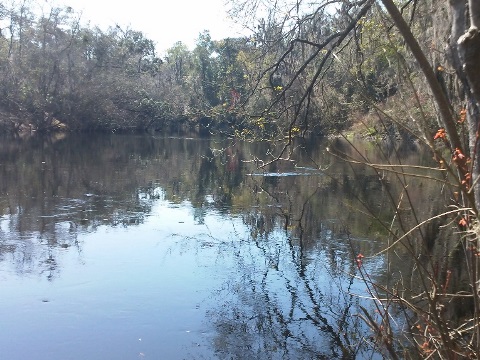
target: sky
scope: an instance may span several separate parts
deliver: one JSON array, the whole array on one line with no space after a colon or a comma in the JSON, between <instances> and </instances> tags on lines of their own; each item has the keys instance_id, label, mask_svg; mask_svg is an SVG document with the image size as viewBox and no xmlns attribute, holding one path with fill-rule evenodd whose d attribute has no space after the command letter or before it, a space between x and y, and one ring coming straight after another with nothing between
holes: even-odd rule
<instances>
[{"instance_id":1,"label":"sky","mask_svg":"<svg viewBox=\"0 0 480 360\"><path fill-rule=\"evenodd\" d=\"M177 41L181 41L189 47L193 48L195 41L202 30L209 30L213 40L217 40L228 37L234 37L241 34L241 27L228 18L225 0L138 0L132 1L74 0L57 0L57 4L70 6L77 12L81 12L83 21L89 20L91 25L97 25L104 29L111 25L118 24L132 29L141 31L150 39L156 42L157 50L160 54L169 48Z\"/></svg>"}]
</instances>

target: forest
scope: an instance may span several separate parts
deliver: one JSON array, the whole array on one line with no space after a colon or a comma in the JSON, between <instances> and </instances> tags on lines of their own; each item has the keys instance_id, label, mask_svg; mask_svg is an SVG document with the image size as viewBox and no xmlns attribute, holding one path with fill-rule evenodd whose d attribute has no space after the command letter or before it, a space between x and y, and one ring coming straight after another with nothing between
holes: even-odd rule
<instances>
[{"instance_id":1,"label":"forest","mask_svg":"<svg viewBox=\"0 0 480 360\"><path fill-rule=\"evenodd\" d=\"M245 21L255 25L251 36L213 41L207 31L200 33L193 51L178 41L162 58L158 55L153 42L140 31L115 25L104 31L97 27L85 27L74 9L53 7L38 11L33 2L23 1L8 8L5 3L0 5L0 75L1 79L0 126L4 132L47 131L165 131L179 129L193 129L227 133L231 135L271 137L284 133L296 111L299 122L293 127L294 133L306 132L318 135L327 135L351 126L354 119L366 116L374 104L382 105L397 92L399 86L392 61L400 43L379 43L381 14L373 11L358 21L355 31L362 34L361 45L352 37L338 42L341 47L330 56L320 60L321 53L329 51L344 24L343 13L327 9L308 14L304 8L284 19L278 19L280 6L262 9L248 9L239 2L233 7ZM260 19L250 18L246 11L263 13L267 17ZM304 92L308 92L308 106L295 108L297 103L305 103ZM311 80L320 77L316 87L308 90ZM321 60L321 74L314 73ZM355 65L360 55L360 45L363 62ZM330 43L326 48L318 45Z\"/></svg>"},{"instance_id":2,"label":"forest","mask_svg":"<svg viewBox=\"0 0 480 360\"><path fill-rule=\"evenodd\" d=\"M74 9L51 7L42 12L34 11L34 3L25 1L9 6L0 3L0 132L12 134L63 132L147 132L192 131L237 139L281 141L285 144L272 161L288 159L292 151L293 139L316 136L343 137L347 142L354 134L379 146L376 162L359 153L346 153L332 147L330 153L355 166L360 164L376 171L379 179L399 182L404 191L400 194L388 193L394 214L393 220L381 223L389 238L385 253L398 246L416 262L409 277L382 284L373 281L363 269L364 254L352 254L358 266L358 276L364 280L377 307L375 315L366 311L361 317L373 332L372 341L390 358L474 359L479 357L480 335L480 231L478 220L480 206L479 123L480 87L480 3L476 0L317 0L230 0L231 15L252 31L250 36L212 40L208 31L201 32L192 51L179 41L162 56L158 55L154 42L137 30L114 25L107 30L83 25ZM428 168L413 164L402 164L399 159L381 152L384 142L416 144L430 149L436 166ZM412 178L441 183L444 208L423 215L414 205L411 195L420 196L410 183ZM391 312L401 313L411 329L408 342L399 340L392 329ZM366 206L365 213L377 217Z\"/></svg>"}]
</instances>

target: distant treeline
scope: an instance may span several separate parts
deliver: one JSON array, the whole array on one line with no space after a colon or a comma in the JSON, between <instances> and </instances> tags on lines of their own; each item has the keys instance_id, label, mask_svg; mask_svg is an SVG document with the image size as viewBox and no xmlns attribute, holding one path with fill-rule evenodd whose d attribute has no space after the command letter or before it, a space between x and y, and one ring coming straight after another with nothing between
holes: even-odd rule
<instances>
[{"instance_id":1,"label":"distant treeline","mask_svg":"<svg viewBox=\"0 0 480 360\"><path fill-rule=\"evenodd\" d=\"M387 54L383 53L370 60L370 70L366 76L367 91L360 90L355 71L345 72L344 65L331 60L322 76L322 92L309 94L308 108L296 107L304 91L305 83L301 76L291 83L286 83L297 66L311 54L303 47L287 52L293 37L292 33L279 38L279 29L261 22L251 37L230 38L214 42L207 31L200 34L193 51L179 41L161 58L157 53L154 42L139 31L114 25L105 31L99 28L82 25L79 14L69 7L54 7L42 12L33 9L34 3L23 2L10 8L0 3L0 93L0 127L2 132L49 131L57 130L80 131L163 131L175 129L195 129L208 132L223 132L229 135L269 137L287 133L293 135L306 131L316 134L326 134L349 126L353 115L364 114L369 108L367 98L379 102L395 93L396 85L389 82ZM336 25L334 17L318 13L319 19L304 26L303 31L310 32L312 40L319 42L331 34ZM303 120L289 127L291 117L300 114ZM283 52L289 54L282 59Z\"/></svg>"}]
</instances>

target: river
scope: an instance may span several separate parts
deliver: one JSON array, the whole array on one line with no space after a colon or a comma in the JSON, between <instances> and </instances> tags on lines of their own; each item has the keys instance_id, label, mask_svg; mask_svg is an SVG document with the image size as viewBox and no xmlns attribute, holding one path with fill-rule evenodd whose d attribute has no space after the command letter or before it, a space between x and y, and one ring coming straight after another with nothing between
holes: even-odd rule
<instances>
[{"instance_id":1,"label":"river","mask_svg":"<svg viewBox=\"0 0 480 360\"><path fill-rule=\"evenodd\" d=\"M0 150L0 358L5 359L300 359L382 358L368 346L371 332L359 316L361 306L372 309L364 283L356 277L355 254L373 254L386 247L385 232L375 219L358 210L360 204L376 212L379 218L390 222L394 212L388 211L389 194L396 191L386 175L338 160L326 151L327 143L322 141L296 142L292 153L263 167L258 165L273 160L281 147L271 143L256 143L208 138L135 135L72 135L56 138L2 139ZM364 262L366 271L375 279L387 278L384 255ZM428 155L411 148L401 153L406 163L428 162ZM375 157L374 147L359 145L360 153ZM422 184L422 197L434 192ZM348 144L337 141L336 146L346 151Z\"/></svg>"}]
</instances>

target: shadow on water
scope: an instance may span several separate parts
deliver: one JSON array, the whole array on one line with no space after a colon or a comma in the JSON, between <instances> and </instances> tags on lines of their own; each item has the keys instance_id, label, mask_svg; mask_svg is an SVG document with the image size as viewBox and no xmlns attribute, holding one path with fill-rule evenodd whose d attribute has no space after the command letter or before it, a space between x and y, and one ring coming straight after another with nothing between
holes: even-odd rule
<instances>
[{"instance_id":1,"label":"shadow on water","mask_svg":"<svg viewBox=\"0 0 480 360\"><path fill-rule=\"evenodd\" d=\"M385 231L378 223L378 219L389 221L393 214L386 205L389 199L386 189L399 192L387 176L379 178L378 174L365 168L337 161L326 153L324 144L298 144L296 155L287 161L278 161L263 169L252 158L267 159L274 145L210 139L190 139L128 135L88 135L57 139L33 138L26 141L3 139L0 148L0 265L10 264L18 277L36 273L53 283L62 276L62 259L68 251L82 254L87 235L101 228L123 229L136 228L140 240L144 223L155 216L172 216L165 212L174 209L190 209L195 225L208 225L208 217L215 216L214 230L220 233L224 223L235 224L233 234L218 242L198 241L186 246L184 252L200 255L205 247L214 247L218 255L211 267L219 271L230 265L229 274L221 286L209 289L214 300L205 311L205 321L212 330L207 340L210 350L203 355L196 354L194 346L189 351L189 355L238 359L345 359L382 357L367 348L369 330L357 315L359 305L368 306L368 302L357 295L365 295L363 284L351 276L356 271L351 252L373 253L383 248ZM382 278L382 257L367 265L373 276ZM368 207L378 218L359 216L359 206ZM153 212L161 201L169 203L161 215ZM420 156L417 149L401 154L406 159ZM425 196L436 191L423 184L419 190ZM336 147L347 152L349 147L338 141ZM374 157L367 144L361 151ZM192 234L191 239L199 239L204 235ZM425 215L431 211L425 203Z\"/></svg>"}]
</instances>

